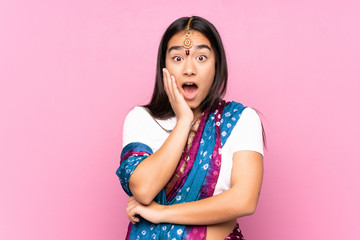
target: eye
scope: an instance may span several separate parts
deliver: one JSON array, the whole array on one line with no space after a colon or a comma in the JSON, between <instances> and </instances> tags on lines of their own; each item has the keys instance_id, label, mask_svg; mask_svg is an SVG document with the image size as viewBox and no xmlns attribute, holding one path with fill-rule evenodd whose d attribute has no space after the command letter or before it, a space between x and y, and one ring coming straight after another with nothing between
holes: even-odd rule
<instances>
[{"instance_id":1,"label":"eye","mask_svg":"<svg viewBox=\"0 0 360 240\"><path fill-rule=\"evenodd\" d=\"M178 62L182 60L183 59L179 56L176 56L172 58L175 62Z\"/></svg>"},{"instance_id":2,"label":"eye","mask_svg":"<svg viewBox=\"0 0 360 240\"><path fill-rule=\"evenodd\" d=\"M204 55L200 55L196 58L200 61L204 61L208 58Z\"/></svg>"}]
</instances>

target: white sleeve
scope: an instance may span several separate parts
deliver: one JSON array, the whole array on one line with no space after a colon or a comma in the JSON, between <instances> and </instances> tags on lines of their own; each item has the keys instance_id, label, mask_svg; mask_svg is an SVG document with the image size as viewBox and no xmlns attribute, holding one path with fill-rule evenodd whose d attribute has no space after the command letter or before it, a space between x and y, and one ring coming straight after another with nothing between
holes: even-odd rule
<instances>
[{"instance_id":1,"label":"white sleeve","mask_svg":"<svg viewBox=\"0 0 360 240\"><path fill-rule=\"evenodd\" d=\"M123 147L132 142L140 142L145 144L148 145L152 142L151 141L149 134L147 134L147 128L149 127L149 123L153 121L151 117L147 111L141 107L134 107L127 115L124 122L123 129Z\"/></svg>"},{"instance_id":2,"label":"white sleeve","mask_svg":"<svg viewBox=\"0 0 360 240\"><path fill-rule=\"evenodd\" d=\"M230 145L230 151L233 153L238 151L245 150L255 151L263 155L264 155L263 150L263 143L262 126L261 121L258 115L254 109L247 107L243 111L228 140Z\"/></svg>"},{"instance_id":3,"label":"white sleeve","mask_svg":"<svg viewBox=\"0 0 360 240\"><path fill-rule=\"evenodd\" d=\"M134 107L128 114L125 119L123 129L123 147L132 142L140 142L148 146L155 152L160 148L169 135L169 132L166 131L161 127L159 122L161 122L161 125L164 125L166 129L173 129L176 123L176 118L172 118L168 120L159 120L155 121L148 111L141 107Z\"/></svg>"}]
</instances>

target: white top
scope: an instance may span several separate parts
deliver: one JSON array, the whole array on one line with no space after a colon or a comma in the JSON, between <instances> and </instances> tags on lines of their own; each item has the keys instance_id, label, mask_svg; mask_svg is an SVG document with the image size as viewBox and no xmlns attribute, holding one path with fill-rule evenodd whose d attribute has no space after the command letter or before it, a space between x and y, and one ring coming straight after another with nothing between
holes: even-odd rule
<instances>
[{"instance_id":1,"label":"white top","mask_svg":"<svg viewBox=\"0 0 360 240\"><path fill-rule=\"evenodd\" d=\"M215 189L214 195L216 195L231 188L231 173L233 162L233 154L238 151L245 150L256 151L263 155L263 140L261 122L259 116L254 109L247 107L243 111L241 116L224 145L222 149L222 157L220 173ZM132 142L140 142L148 145L154 153L159 149L170 134L162 129L155 121L151 115L142 107L135 107L127 115L124 123L123 132L123 147ZM174 128L177 121L176 117L173 117L166 120L156 120L165 129L170 130Z\"/></svg>"}]
</instances>

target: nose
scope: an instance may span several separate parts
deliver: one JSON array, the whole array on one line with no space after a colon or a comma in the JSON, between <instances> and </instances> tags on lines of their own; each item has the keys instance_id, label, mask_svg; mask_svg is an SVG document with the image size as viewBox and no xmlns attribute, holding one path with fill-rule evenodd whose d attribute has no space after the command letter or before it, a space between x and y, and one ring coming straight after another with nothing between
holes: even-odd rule
<instances>
[{"instance_id":1,"label":"nose","mask_svg":"<svg viewBox=\"0 0 360 240\"><path fill-rule=\"evenodd\" d=\"M192 76L196 75L196 68L195 64L192 60L192 59L189 58L184 61L184 65L183 74L186 76Z\"/></svg>"}]
</instances>

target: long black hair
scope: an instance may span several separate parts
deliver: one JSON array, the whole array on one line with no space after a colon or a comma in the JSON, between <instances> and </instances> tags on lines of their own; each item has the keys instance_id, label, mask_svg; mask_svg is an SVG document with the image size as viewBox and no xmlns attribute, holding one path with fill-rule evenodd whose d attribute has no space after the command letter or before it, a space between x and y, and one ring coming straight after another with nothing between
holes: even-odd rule
<instances>
[{"instance_id":1,"label":"long black hair","mask_svg":"<svg viewBox=\"0 0 360 240\"><path fill-rule=\"evenodd\" d=\"M201 110L203 111L207 108L212 108L216 103L222 99L226 91L228 74L227 63L224 48L219 34L214 25L205 19L197 16L193 16L193 19L190 24L189 28L198 31L204 35L210 42L215 54L215 74L213 83L207 96L200 105ZM156 74L156 79L153 94L151 100L148 104L143 106L149 110L154 117L161 119L169 118L175 115L168 99L168 97L164 89L162 69L165 68L165 61L168 42L175 34L183 30L185 30L189 21L190 17L183 17L174 21L166 30L162 37L158 51Z\"/></svg>"}]
</instances>

